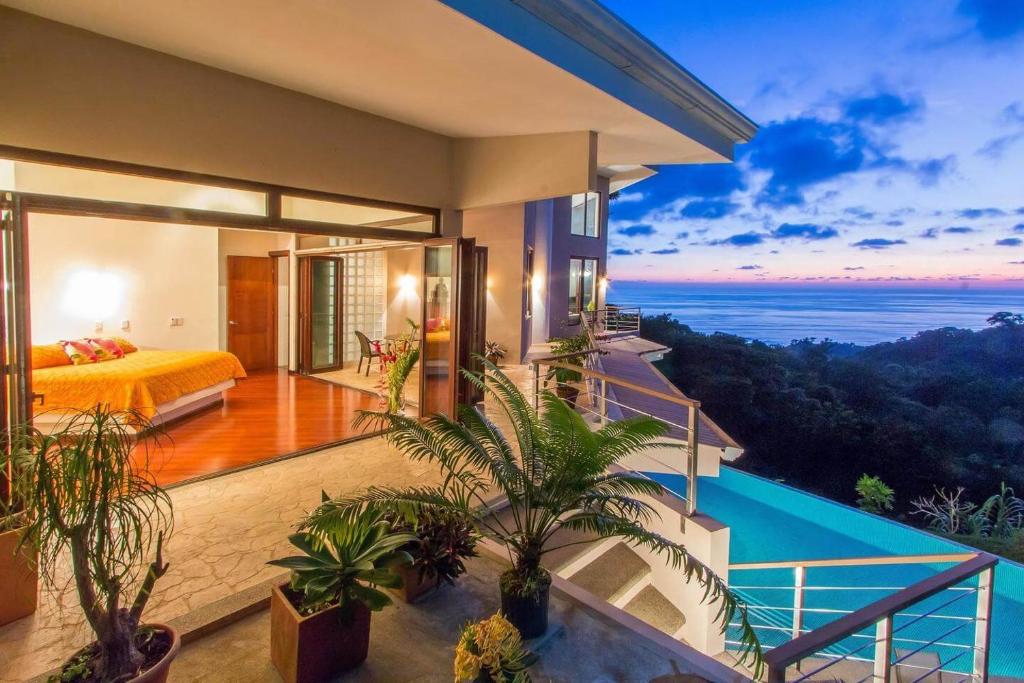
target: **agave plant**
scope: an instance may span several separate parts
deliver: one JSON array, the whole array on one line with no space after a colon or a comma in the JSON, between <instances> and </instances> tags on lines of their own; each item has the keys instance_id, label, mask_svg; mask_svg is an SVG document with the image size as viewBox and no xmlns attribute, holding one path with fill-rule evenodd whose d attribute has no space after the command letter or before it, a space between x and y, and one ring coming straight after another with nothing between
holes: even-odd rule
<instances>
[{"instance_id":1,"label":"agave plant","mask_svg":"<svg viewBox=\"0 0 1024 683\"><path fill-rule=\"evenodd\" d=\"M992 537L999 539L1010 539L1019 531L1024 523L1024 502L1015 495L1014 489L1001 482L999 493L992 496L983 504L981 509L990 522L990 533Z\"/></svg>"},{"instance_id":2,"label":"agave plant","mask_svg":"<svg viewBox=\"0 0 1024 683\"><path fill-rule=\"evenodd\" d=\"M411 458L436 463L443 474L440 485L408 488L371 487L364 492L324 502L305 522L305 527L317 533L333 527L339 519L368 504L398 511L409 517L428 512L462 515L475 521L485 533L507 547L513 567L502 578L502 587L526 596L545 588L551 577L543 567L543 556L559 548L592 541L563 541L559 531L583 532L597 538L616 537L659 554L685 575L680 580L695 581L704 588L704 599L720 603L717 620L723 630L732 622L740 625L744 659L753 658L756 669L761 667L761 648L747 618L746 606L711 569L689 554L686 548L645 528L658 514L642 497L665 495L663 486L641 474L615 468L625 458L652 446L668 429L662 422L644 416L612 422L593 432L581 416L551 392L543 392L539 412L498 367L484 360L484 373L463 371L465 378L497 403L514 430L511 441L493 421L470 406L460 406L458 421L436 414L422 421L399 414L362 411L356 421L386 428L384 438ZM487 504L497 494L503 494L508 503L508 516L489 515Z\"/></svg>"},{"instance_id":3,"label":"agave plant","mask_svg":"<svg viewBox=\"0 0 1024 683\"><path fill-rule=\"evenodd\" d=\"M293 534L288 540L304 554L270 561L270 565L291 569L290 589L301 596L300 613L307 615L338 605L342 615L350 614L353 603L362 603L372 611L378 611L391 604L391 599L376 587L392 588L401 586L401 578L391 570L396 566L413 560L401 547L416 540L416 534L393 531L381 510L363 506L352 506L332 516L330 520L321 520L316 531Z\"/></svg>"}]
</instances>

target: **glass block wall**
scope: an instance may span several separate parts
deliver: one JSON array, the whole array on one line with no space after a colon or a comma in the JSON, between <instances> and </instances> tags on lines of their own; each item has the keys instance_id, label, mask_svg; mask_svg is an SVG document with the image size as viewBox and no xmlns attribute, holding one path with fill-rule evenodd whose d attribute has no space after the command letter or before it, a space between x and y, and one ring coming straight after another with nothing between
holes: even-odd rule
<instances>
[{"instance_id":1,"label":"glass block wall","mask_svg":"<svg viewBox=\"0 0 1024 683\"><path fill-rule=\"evenodd\" d=\"M343 311L344 321L343 360L346 365L350 362L357 362L359 357L359 345L354 333L357 329L373 340L382 339L385 333L386 311L386 277L385 256L383 251L365 252L344 254Z\"/></svg>"}]
</instances>

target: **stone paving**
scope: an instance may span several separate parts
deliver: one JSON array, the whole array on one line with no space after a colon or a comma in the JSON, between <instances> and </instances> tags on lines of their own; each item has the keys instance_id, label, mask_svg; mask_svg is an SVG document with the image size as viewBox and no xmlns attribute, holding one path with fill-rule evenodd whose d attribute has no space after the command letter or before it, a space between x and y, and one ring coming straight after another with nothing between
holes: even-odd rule
<instances>
[{"instance_id":1,"label":"stone paving","mask_svg":"<svg viewBox=\"0 0 1024 683\"><path fill-rule=\"evenodd\" d=\"M411 462L380 439L374 438L172 489L170 493L174 507L175 529L164 553L171 569L158 583L144 618L149 621L164 622L283 573L280 569L264 564L269 560L290 553L287 536L303 514L319 502L321 489L333 495L377 484L400 486L435 483L439 479L434 465ZM0 629L0 683L23 681L50 670L92 639L67 576L58 578L59 589L42 592L40 609L33 615Z\"/></svg>"}]
</instances>

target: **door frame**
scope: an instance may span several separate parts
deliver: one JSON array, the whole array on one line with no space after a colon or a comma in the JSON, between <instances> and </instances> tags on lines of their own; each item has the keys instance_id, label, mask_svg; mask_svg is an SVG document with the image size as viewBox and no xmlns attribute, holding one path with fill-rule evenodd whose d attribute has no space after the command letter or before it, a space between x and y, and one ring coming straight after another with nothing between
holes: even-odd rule
<instances>
[{"instance_id":1,"label":"door frame","mask_svg":"<svg viewBox=\"0 0 1024 683\"><path fill-rule=\"evenodd\" d=\"M344 365L343 353L344 345L344 311L343 300L344 260L341 256L319 255L299 255L298 260L299 285L298 298L298 372L305 375L341 369ZM335 364L328 367L314 368L312 362L312 322L310 312L312 304L312 263L317 260L335 262L337 266L337 276L335 280L335 305L336 333L334 343L334 352Z\"/></svg>"}]
</instances>

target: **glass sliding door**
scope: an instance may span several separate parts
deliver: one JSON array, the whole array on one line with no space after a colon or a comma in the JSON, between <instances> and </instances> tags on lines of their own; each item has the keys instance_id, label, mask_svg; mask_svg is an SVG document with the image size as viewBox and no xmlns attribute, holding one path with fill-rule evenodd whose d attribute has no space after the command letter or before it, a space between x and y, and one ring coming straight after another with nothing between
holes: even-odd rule
<instances>
[{"instance_id":1,"label":"glass sliding door","mask_svg":"<svg viewBox=\"0 0 1024 683\"><path fill-rule=\"evenodd\" d=\"M300 259L301 290L300 295L300 371L309 374L337 369L342 366L342 318L341 313L343 260L335 257L310 256Z\"/></svg>"},{"instance_id":2,"label":"glass sliding door","mask_svg":"<svg viewBox=\"0 0 1024 683\"><path fill-rule=\"evenodd\" d=\"M576 319L582 312L592 310L597 306L597 285L598 259L571 257L569 265L568 300L569 315L571 319Z\"/></svg>"},{"instance_id":3,"label":"glass sliding door","mask_svg":"<svg viewBox=\"0 0 1024 683\"><path fill-rule=\"evenodd\" d=\"M425 241L423 278L424 294L423 331L421 353L421 415L440 413L451 415L454 402L454 376L457 371L456 337L457 323L455 319L456 308L453 297L457 296L454 277L458 243L456 239L439 239Z\"/></svg>"}]
</instances>

